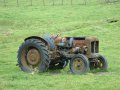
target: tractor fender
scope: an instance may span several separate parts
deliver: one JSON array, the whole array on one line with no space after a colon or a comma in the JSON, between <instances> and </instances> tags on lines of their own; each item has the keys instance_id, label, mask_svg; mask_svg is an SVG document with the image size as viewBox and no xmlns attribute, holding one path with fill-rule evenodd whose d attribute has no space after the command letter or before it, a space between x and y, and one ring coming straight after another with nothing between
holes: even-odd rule
<instances>
[{"instance_id":1,"label":"tractor fender","mask_svg":"<svg viewBox=\"0 0 120 90\"><path fill-rule=\"evenodd\" d=\"M48 45L48 42L44 39L41 37L35 36L31 36L24 39L24 41L25 41L29 39L37 39L45 43L45 45Z\"/></svg>"}]
</instances>

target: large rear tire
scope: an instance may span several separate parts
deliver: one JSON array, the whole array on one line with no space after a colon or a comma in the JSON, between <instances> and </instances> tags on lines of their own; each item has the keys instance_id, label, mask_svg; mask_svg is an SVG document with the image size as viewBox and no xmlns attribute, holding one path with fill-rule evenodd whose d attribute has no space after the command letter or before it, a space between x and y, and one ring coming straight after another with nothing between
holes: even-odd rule
<instances>
[{"instance_id":1,"label":"large rear tire","mask_svg":"<svg viewBox=\"0 0 120 90\"><path fill-rule=\"evenodd\" d=\"M70 61L70 71L74 74L83 74L87 73L90 69L89 68L89 62L86 56L81 54L77 54L79 55L75 55Z\"/></svg>"},{"instance_id":2,"label":"large rear tire","mask_svg":"<svg viewBox=\"0 0 120 90\"><path fill-rule=\"evenodd\" d=\"M22 44L19 48L18 53L18 57L17 55L18 60L18 64L22 71L31 73L32 72L45 72L49 67L50 62L49 57L48 51L45 45L42 41L35 39L30 39L28 40L27 40L24 42Z\"/></svg>"}]
</instances>

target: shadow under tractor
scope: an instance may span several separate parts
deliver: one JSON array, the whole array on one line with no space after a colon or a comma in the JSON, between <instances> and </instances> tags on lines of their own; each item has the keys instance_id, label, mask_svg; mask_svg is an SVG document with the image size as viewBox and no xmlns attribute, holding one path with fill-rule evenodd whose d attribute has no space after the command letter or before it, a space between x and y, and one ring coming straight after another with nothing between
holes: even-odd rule
<instances>
[{"instance_id":1,"label":"shadow under tractor","mask_svg":"<svg viewBox=\"0 0 120 90\"><path fill-rule=\"evenodd\" d=\"M18 53L18 57L17 55L18 60L18 64L22 71L30 73L33 72L45 72L49 69L50 70L62 69L66 67L69 62L69 66L71 73L76 74L83 74L87 72L92 69L97 69L106 71L108 66L107 61L104 56L100 55L99 52L99 40L95 37L61 37L58 35L48 35L42 38L37 36L33 36L26 38L19 48Z\"/></svg>"}]
</instances>

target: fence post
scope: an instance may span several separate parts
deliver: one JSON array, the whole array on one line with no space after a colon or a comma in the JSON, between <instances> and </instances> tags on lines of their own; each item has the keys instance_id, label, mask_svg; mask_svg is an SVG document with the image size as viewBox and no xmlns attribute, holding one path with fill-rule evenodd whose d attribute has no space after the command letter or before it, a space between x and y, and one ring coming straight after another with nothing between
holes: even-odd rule
<instances>
[{"instance_id":1,"label":"fence post","mask_svg":"<svg viewBox=\"0 0 120 90\"><path fill-rule=\"evenodd\" d=\"M87 4L87 0L84 0L84 4L86 5Z\"/></svg>"},{"instance_id":2,"label":"fence post","mask_svg":"<svg viewBox=\"0 0 120 90\"><path fill-rule=\"evenodd\" d=\"M62 1L62 6L63 4L63 0Z\"/></svg>"},{"instance_id":3,"label":"fence post","mask_svg":"<svg viewBox=\"0 0 120 90\"><path fill-rule=\"evenodd\" d=\"M73 3L73 1L71 0L71 6Z\"/></svg>"},{"instance_id":4,"label":"fence post","mask_svg":"<svg viewBox=\"0 0 120 90\"><path fill-rule=\"evenodd\" d=\"M109 0L105 0L106 3L110 3L110 1Z\"/></svg>"},{"instance_id":5,"label":"fence post","mask_svg":"<svg viewBox=\"0 0 120 90\"><path fill-rule=\"evenodd\" d=\"M30 0L31 2L31 7L32 5L32 0Z\"/></svg>"},{"instance_id":6,"label":"fence post","mask_svg":"<svg viewBox=\"0 0 120 90\"><path fill-rule=\"evenodd\" d=\"M4 5L6 8L6 1L4 0Z\"/></svg>"},{"instance_id":7,"label":"fence post","mask_svg":"<svg viewBox=\"0 0 120 90\"><path fill-rule=\"evenodd\" d=\"M54 0L52 0L53 2L53 7L55 4Z\"/></svg>"},{"instance_id":8,"label":"fence post","mask_svg":"<svg viewBox=\"0 0 120 90\"><path fill-rule=\"evenodd\" d=\"M108 3L110 3L110 0L108 0Z\"/></svg>"},{"instance_id":9,"label":"fence post","mask_svg":"<svg viewBox=\"0 0 120 90\"><path fill-rule=\"evenodd\" d=\"M45 0L43 0L43 4L45 7Z\"/></svg>"},{"instance_id":10,"label":"fence post","mask_svg":"<svg viewBox=\"0 0 120 90\"><path fill-rule=\"evenodd\" d=\"M17 0L17 6L19 6L19 1Z\"/></svg>"}]
</instances>

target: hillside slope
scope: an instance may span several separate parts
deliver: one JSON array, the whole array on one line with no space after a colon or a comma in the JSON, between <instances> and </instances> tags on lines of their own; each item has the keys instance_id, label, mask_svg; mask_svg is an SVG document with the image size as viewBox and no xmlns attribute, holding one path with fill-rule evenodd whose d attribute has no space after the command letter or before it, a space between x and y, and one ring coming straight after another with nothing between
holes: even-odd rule
<instances>
[{"instance_id":1,"label":"hillside slope","mask_svg":"<svg viewBox=\"0 0 120 90\"><path fill-rule=\"evenodd\" d=\"M43 90L58 90L56 89L63 90L98 90L120 90L120 85L119 87L120 81L120 40L120 4L119 2L117 3L104 4L84 5L76 5L68 6L70 5L56 6L32 6L10 7L0 7L0 90L38 90L36 89ZM16 66L17 60L16 55L17 57L17 52L19 45L23 42L24 38L28 36L35 35L41 36L46 33L54 34L59 33L63 36L95 36L99 38L100 40L100 53L104 55L108 60L109 65L108 72L99 72L93 73L91 72L85 75L73 75L69 73L68 74L69 69L68 67L63 70L59 73L55 72L47 72L43 74L35 74L33 75L24 73ZM109 23L110 20L118 20L118 22Z\"/></svg>"}]
</instances>

